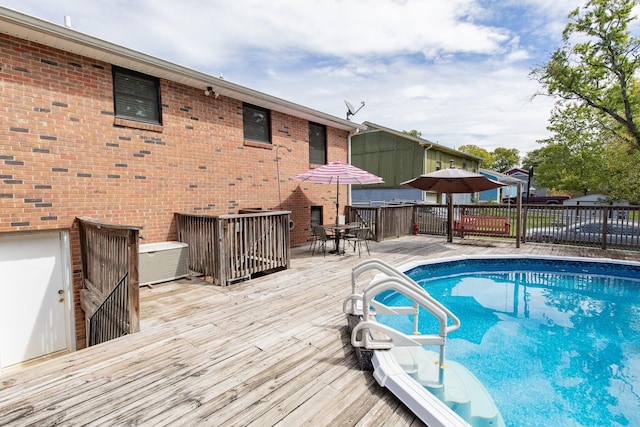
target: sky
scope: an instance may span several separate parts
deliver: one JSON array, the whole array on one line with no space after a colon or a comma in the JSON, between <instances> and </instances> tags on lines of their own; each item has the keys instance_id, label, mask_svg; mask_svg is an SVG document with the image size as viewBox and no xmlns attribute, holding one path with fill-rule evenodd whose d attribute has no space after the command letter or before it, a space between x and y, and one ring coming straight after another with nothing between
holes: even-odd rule
<instances>
[{"instance_id":1,"label":"sky","mask_svg":"<svg viewBox=\"0 0 640 427\"><path fill-rule=\"evenodd\" d=\"M532 69L547 62L552 52L561 46L561 37L569 13L584 2L580 0L171 0L0 0L1 5L63 26L65 15L70 17L72 28L80 32L214 76L222 76L228 81L346 119L346 99L356 108L365 105L350 120L359 123L367 121L399 131L418 130L425 139L453 148L473 144L491 151L498 147L517 149L521 156L543 146L536 141L549 137L547 126L554 99L544 96L534 96L542 87L528 76Z\"/></svg>"}]
</instances>

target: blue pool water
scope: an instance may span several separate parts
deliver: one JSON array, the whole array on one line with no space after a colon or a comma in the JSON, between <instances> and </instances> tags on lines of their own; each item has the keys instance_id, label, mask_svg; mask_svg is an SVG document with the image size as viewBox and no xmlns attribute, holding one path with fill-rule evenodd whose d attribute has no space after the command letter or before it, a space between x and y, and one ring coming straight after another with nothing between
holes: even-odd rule
<instances>
[{"instance_id":1,"label":"blue pool water","mask_svg":"<svg viewBox=\"0 0 640 427\"><path fill-rule=\"evenodd\" d=\"M461 328L449 335L446 348L447 358L462 363L477 376L491 394L508 426L640 426L640 264L627 265L611 263L553 259L466 259L449 262L422 265L406 272L461 319ZM380 322L390 324L408 334L412 332L412 317L400 318L377 316ZM420 314L420 333L432 333L437 330L437 322L426 312ZM400 294L388 293L380 296L388 306L406 304Z\"/></svg>"}]
</instances>

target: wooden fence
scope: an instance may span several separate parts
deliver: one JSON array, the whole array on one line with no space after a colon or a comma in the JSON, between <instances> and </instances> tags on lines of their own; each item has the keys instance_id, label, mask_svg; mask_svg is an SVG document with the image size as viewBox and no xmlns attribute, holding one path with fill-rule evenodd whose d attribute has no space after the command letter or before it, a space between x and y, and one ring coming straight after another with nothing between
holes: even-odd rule
<instances>
[{"instance_id":1,"label":"wooden fence","mask_svg":"<svg viewBox=\"0 0 640 427\"><path fill-rule=\"evenodd\" d=\"M374 240L379 241L389 237L397 237L411 233L413 229L414 219L414 205L392 205L388 206L369 207L355 206L346 206L346 217L348 222L359 222L363 223L372 230Z\"/></svg>"},{"instance_id":2,"label":"wooden fence","mask_svg":"<svg viewBox=\"0 0 640 427\"><path fill-rule=\"evenodd\" d=\"M128 334L140 331L139 318L138 243L140 227L109 224L83 217L78 219L83 281L83 288L80 294L80 304L84 312L89 346Z\"/></svg>"},{"instance_id":3,"label":"wooden fence","mask_svg":"<svg viewBox=\"0 0 640 427\"><path fill-rule=\"evenodd\" d=\"M505 204L466 204L454 206L454 219L458 219L463 215L507 217L511 225L510 234L499 237L514 239L520 237L521 241L538 241L565 244L636 250L640 250L640 206L614 206L602 205L594 206L522 205L521 217L519 222L517 206ZM421 205L390 205L373 207L367 206L346 206L347 220L364 222L372 229L375 240L380 241L387 238L414 233L437 235L446 235L448 230L447 205ZM483 235L483 232L466 232L456 237L463 237L467 235ZM585 227L577 230L579 224L591 224L592 232Z\"/></svg>"},{"instance_id":4,"label":"wooden fence","mask_svg":"<svg viewBox=\"0 0 640 427\"><path fill-rule=\"evenodd\" d=\"M290 268L290 211L252 211L248 213L216 216L176 213L179 241L189 244L189 266L190 270L212 278L213 283L225 286L237 281L247 279L253 275L283 268Z\"/></svg>"}]
</instances>

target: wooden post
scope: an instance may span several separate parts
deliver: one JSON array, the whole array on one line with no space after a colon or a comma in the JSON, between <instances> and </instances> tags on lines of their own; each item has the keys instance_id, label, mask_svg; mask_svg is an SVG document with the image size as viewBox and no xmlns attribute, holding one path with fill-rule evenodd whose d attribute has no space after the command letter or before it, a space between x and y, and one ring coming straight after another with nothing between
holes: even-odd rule
<instances>
[{"instance_id":1,"label":"wooden post","mask_svg":"<svg viewBox=\"0 0 640 427\"><path fill-rule=\"evenodd\" d=\"M602 243L601 248L604 250L608 249L607 248L607 235L609 212L609 207L605 206L602 213Z\"/></svg>"},{"instance_id":2,"label":"wooden post","mask_svg":"<svg viewBox=\"0 0 640 427\"><path fill-rule=\"evenodd\" d=\"M139 230L130 230L128 234L128 258L129 262L128 271L128 307L130 328L129 333L135 333L140 331L140 318L139 295Z\"/></svg>"},{"instance_id":3,"label":"wooden post","mask_svg":"<svg viewBox=\"0 0 640 427\"><path fill-rule=\"evenodd\" d=\"M521 227L522 220L521 215L522 217L522 182L518 182L517 187L516 212L516 248L520 248L520 245L522 233L522 225Z\"/></svg>"},{"instance_id":4,"label":"wooden post","mask_svg":"<svg viewBox=\"0 0 640 427\"><path fill-rule=\"evenodd\" d=\"M229 259L228 248L229 243L226 234L229 225L229 221L225 219L216 219L213 224L214 230L214 241L217 246L215 251L214 249L214 277L213 275L214 284L216 280L220 286L226 286L227 284L226 265Z\"/></svg>"},{"instance_id":5,"label":"wooden post","mask_svg":"<svg viewBox=\"0 0 640 427\"><path fill-rule=\"evenodd\" d=\"M448 210L447 208L448 214L447 216L448 220L448 225L447 242L452 242L453 240L453 231L454 215L453 198L453 194L449 193L447 195L447 204Z\"/></svg>"}]
</instances>

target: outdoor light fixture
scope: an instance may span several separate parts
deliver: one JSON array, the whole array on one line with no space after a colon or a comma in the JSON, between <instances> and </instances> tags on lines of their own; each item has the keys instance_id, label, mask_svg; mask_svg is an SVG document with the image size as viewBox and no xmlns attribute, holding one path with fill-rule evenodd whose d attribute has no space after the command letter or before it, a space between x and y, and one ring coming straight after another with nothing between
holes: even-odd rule
<instances>
[{"instance_id":1,"label":"outdoor light fixture","mask_svg":"<svg viewBox=\"0 0 640 427\"><path fill-rule=\"evenodd\" d=\"M215 92L212 86L208 86L205 90L203 95L208 96L212 95L217 99L219 95L219 94Z\"/></svg>"}]
</instances>

